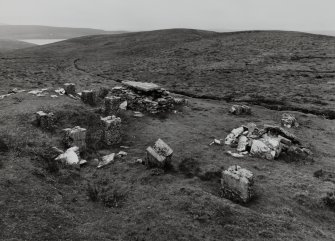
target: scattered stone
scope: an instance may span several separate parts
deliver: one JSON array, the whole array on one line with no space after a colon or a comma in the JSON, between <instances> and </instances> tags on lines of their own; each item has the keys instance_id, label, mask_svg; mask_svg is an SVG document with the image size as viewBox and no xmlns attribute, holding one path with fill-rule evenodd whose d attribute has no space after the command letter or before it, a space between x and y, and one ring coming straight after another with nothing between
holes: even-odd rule
<instances>
[{"instance_id":1,"label":"scattered stone","mask_svg":"<svg viewBox=\"0 0 335 241\"><path fill-rule=\"evenodd\" d=\"M245 136L243 135L239 137L238 145L237 147L237 151L240 152L246 151L247 147L247 146L249 143L248 138Z\"/></svg>"},{"instance_id":2,"label":"scattered stone","mask_svg":"<svg viewBox=\"0 0 335 241\"><path fill-rule=\"evenodd\" d=\"M56 93L62 96L63 95L65 94L65 89L63 88L59 88L55 90Z\"/></svg>"},{"instance_id":3,"label":"scattered stone","mask_svg":"<svg viewBox=\"0 0 335 241\"><path fill-rule=\"evenodd\" d=\"M56 95L52 95L49 97L54 98L58 98L58 96Z\"/></svg>"},{"instance_id":4,"label":"scattered stone","mask_svg":"<svg viewBox=\"0 0 335 241\"><path fill-rule=\"evenodd\" d=\"M97 168L101 168L106 166L112 162L113 160L114 162L115 154L116 153L112 153L112 154L104 156L103 158L102 156L102 160L99 163L97 167Z\"/></svg>"},{"instance_id":5,"label":"scattered stone","mask_svg":"<svg viewBox=\"0 0 335 241\"><path fill-rule=\"evenodd\" d=\"M43 91L44 92L48 90L48 88L44 88L42 89L33 90L29 92L28 93L28 94L39 95L43 95Z\"/></svg>"},{"instance_id":6,"label":"scattered stone","mask_svg":"<svg viewBox=\"0 0 335 241\"><path fill-rule=\"evenodd\" d=\"M117 153L118 158L119 157L123 157L128 155L128 153L123 151L119 151L119 153Z\"/></svg>"},{"instance_id":7,"label":"scattered stone","mask_svg":"<svg viewBox=\"0 0 335 241\"><path fill-rule=\"evenodd\" d=\"M122 101L121 97L113 96L109 97L106 97L104 100L104 107L105 107L104 111L105 115L107 115L114 114L114 115L118 113L120 109L120 105L121 105L123 101Z\"/></svg>"},{"instance_id":8,"label":"scattered stone","mask_svg":"<svg viewBox=\"0 0 335 241\"><path fill-rule=\"evenodd\" d=\"M113 116L109 116L104 118L101 117L101 124L103 132L102 133L102 141L107 145L111 145L119 143L121 140L121 118L120 118Z\"/></svg>"},{"instance_id":9,"label":"scattered stone","mask_svg":"<svg viewBox=\"0 0 335 241\"><path fill-rule=\"evenodd\" d=\"M127 101L125 101L121 103L119 107L121 110L126 110L127 109L127 105L128 105Z\"/></svg>"},{"instance_id":10,"label":"scattered stone","mask_svg":"<svg viewBox=\"0 0 335 241\"><path fill-rule=\"evenodd\" d=\"M250 115L251 113L251 108L249 106L243 105L233 105L230 110L230 113L235 115L239 115L243 114Z\"/></svg>"},{"instance_id":11,"label":"scattered stone","mask_svg":"<svg viewBox=\"0 0 335 241\"><path fill-rule=\"evenodd\" d=\"M97 93L95 91L91 90L86 90L82 91L82 93L81 97L82 101L86 104L88 104L92 106L95 106L97 104L98 100Z\"/></svg>"},{"instance_id":12,"label":"scattered stone","mask_svg":"<svg viewBox=\"0 0 335 241\"><path fill-rule=\"evenodd\" d=\"M72 95L76 95L76 88L74 83L65 83L64 86L65 94L70 95L70 94Z\"/></svg>"},{"instance_id":13,"label":"scattered stone","mask_svg":"<svg viewBox=\"0 0 335 241\"><path fill-rule=\"evenodd\" d=\"M274 159L276 154L275 151L271 150L269 146L266 145L263 141L259 140L254 140L253 139L251 148L250 153L255 156L267 159L268 160L272 160Z\"/></svg>"},{"instance_id":14,"label":"scattered stone","mask_svg":"<svg viewBox=\"0 0 335 241\"><path fill-rule=\"evenodd\" d=\"M140 118L144 117L144 114L140 112L136 111L134 111L134 117L136 117Z\"/></svg>"},{"instance_id":15,"label":"scattered stone","mask_svg":"<svg viewBox=\"0 0 335 241\"><path fill-rule=\"evenodd\" d=\"M144 163L142 159L137 159L136 158L135 163L143 164Z\"/></svg>"},{"instance_id":16,"label":"scattered stone","mask_svg":"<svg viewBox=\"0 0 335 241\"><path fill-rule=\"evenodd\" d=\"M282 126L289 128L294 127L299 127L299 125L296 119L293 115L285 113L282 116L281 122Z\"/></svg>"},{"instance_id":17,"label":"scattered stone","mask_svg":"<svg viewBox=\"0 0 335 241\"><path fill-rule=\"evenodd\" d=\"M222 145L223 143L223 139L215 139L209 144L210 146L215 144L216 145Z\"/></svg>"},{"instance_id":18,"label":"scattered stone","mask_svg":"<svg viewBox=\"0 0 335 241\"><path fill-rule=\"evenodd\" d=\"M9 94L15 94L24 92L27 90L21 89L21 90L17 88L14 88L7 93Z\"/></svg>"},{"instance_id":19,"label":"scattered stone","mask_svg":"<svg viewBox=\"0 0 335 241\"><path fill-rule=\"evenodd\" d=\"M87 164L87 160L82 159L79 161L79 165L82 166L86 164Z\"/></svg>"},{"instance_id":20,"label":"scattered stone","mask_svg":"<svg viewBox=\"0 0 335 241\"><path fill-rule=\"evenodd\" d=\"M79 147L78 149L77 145L66 150L67 151L61 154L54 160L59 161L60 161L65 164L70 165L74 165L79 164L79 158L77 153L75 153L79 151Z\"/></svg>"},{"instance_id":21,"label":"scattered stone","mask_svg":"<svg viewBox=\"0 0 335 241\"><path fill-rule=\"evenodd\" d=\"M234 157L239 158L244 157L244 155L239 153L234 153L230 151L227 151L226 153Z\"/></svg>"},{"instance_id":22,"label":"scattered stone","mask_svg":"<svg viewBox=\"0 0 335 241\"><path fill-rule=\"evenodd\" d=\"M38 111L36 114L36 122L37 126L38 126L45 130L53 130L55 127L55 121L54 114L52 112L48 113L46 113L42 111Z\"/></svg>"},{"instance_id":23,"label":"scattered stone","mask_svg":"<svg viewBox=\"0 0 335 241\"><path fill-rule=\"evenodd\" d=\"M7 94L3 95L0 95L0 99L3 99L12 95L13 94Z\"/></svg>"},{"instance_id":24,"label":"scattered stone","mask_svg":"<svg viewBox=\"0 0 335 241\"><path fill-rule=\"evenodd\" d=\"M131 148L130 147L126 146L120 146L120 148L127 149Z\"/></svg>"},{"instance_id":25,"label":"scattered stone","mask_svg":"<svg viewBox=\"0 0 335 241\"><path fill-rule=\"evenodd\" d=\"M236 202L246 203L250 201L254 195L254 180L253 173L246 169L241 168L240 166L235 165L230 167L226 170L222 172L222 176L221 183L224 197Z\"/></svg>"},{"instance_id":26,"label":"scattered stone","mask_svg":"<svg viewBox=\"0 0 335 241\"><path fill-rule=\"evenodd\" d=\"M87 130L78 126L75 126L77 127L63 129L64 133L63 142L67 147L76 146L80 148L80 150L85 150L86 148L86 134Z\"/></svg>"},{"instance_id":27,"label":"scattered stone","mask_svg":"<svg viewBox=\"0 0 335 241\"><path fill-rule=\"evenodd\" d=\"M165 168L171 163L172 159L173 150L162 140L158 139L155 143L154 147L148 147L146 150L147 154L146 159L146 164L150 167L154 167Z\"/></svg>"},{"instance_id":28,"label":"scattered stone","mask_svg":"<svg viewBox=\"0 0 335 241\"><path fill-rule=\"evenodd\" d=\"M62 151L62 150L56 147L53 147L51 148L53 152L58 154L59 155L65 152Z\"/></svg>"}]
</instances>

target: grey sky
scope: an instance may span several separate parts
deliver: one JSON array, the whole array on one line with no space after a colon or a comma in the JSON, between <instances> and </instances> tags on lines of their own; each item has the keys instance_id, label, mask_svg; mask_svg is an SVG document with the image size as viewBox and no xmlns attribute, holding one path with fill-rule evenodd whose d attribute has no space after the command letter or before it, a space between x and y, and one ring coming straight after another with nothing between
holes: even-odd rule
<instances>
[{"instance_id":1,"label":"grey sky","mask_svg":"<svg viewBox=\"0 0 335 241\"><path fill-rule=\"evenodd\" d=\"M269 29L296 30L335 30L335 0L93 0L0 0L0 22L10 24L30 24L59 26L99 28L107 30L145 30L169 28L191 28L217 30Z\"/></svg>"}]
</instances>

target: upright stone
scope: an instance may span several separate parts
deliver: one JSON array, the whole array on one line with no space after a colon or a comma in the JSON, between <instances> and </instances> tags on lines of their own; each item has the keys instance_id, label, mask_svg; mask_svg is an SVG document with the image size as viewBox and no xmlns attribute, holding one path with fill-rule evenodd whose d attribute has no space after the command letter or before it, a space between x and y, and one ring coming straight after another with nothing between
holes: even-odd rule
<instances>
[{"instance_id":1,"label":"upright stone","mask_svg":"<svg viewBox=\"0 0 335 241\"><path fill-rule=\"evenodd\" d=\"M117 114L119 112L121 103L123 102L121 98L122 97L113 96L109 96L111 97L105 97L104 102L105 110L105 114L108 115L113 114Z\"/></svg>"},{"instance_id":2,"label":"upright stone","mask_svg":"<svg viewBox=\"0 0 335 241\"><path fill-rule=\"evenodd\" d=\"M120 118L113 116L107 116L109 117L101 118L102 134L102 141L107 145L111 145L119 143L121 140L121 118Z\"/></svg>"},{"instance_id":3,"label":"upright stone","mask_svg":"<svg viewBox=\"0 0 335 241\"><path fill-rule=\"evenodd\" d=\"M76 94L76 90L75 85L74 83L65 83L64 86L65 94L70 95L74 95Z\"/></svg>"},{"instance_id":4,"label":"upright stone","mask_svg":"<svg viewBox=\"0 0 335 241\"><path fill-rule=\"evenodd\" d=\"M146 159L146 164L150 167L155 167L164 168L169 164L171 163L172 159L173 151L163 140L159 139L155 142L155 144L153 148L149 146L146 150L147 154Z\"/></svg>"},{"instance_id":5,"label":"upright stone","mask_svg":"<svg viewBox=\"0 0 335 241\"><path fill-rule=\"evenodd\" d=\"M223 171L222 176L221 183L224 197L233 201L241 203L246 203L250 201L254 195L254 187L253 189L254 181L253 174L249 170L241 168L240 166L235 165L228 168L228 170Z\"/></svg>"},{"instance_id":6,"label":"upright stone","mask_svg":"<svg viewBox=\"0 0 335 241\"><path fill-rule=\"evenodd\" d=\"M82 93L81 97L82 101L86 104L88 104L92 106L95 106L97 104L98 100L97 94L96 91L90 90L84 90Z\"/></svg>"},{"instance_id":7,"label":"upright stone","mask_svg":"<svg viewBox=\"0 0 335 241\"><path fill-rule=\"evenodd\" d=\"M250 115L251 113L251 108L249 106L243 105L233 105L230 110L230 113L235 115L239 115L243 114Z\"/></svg>"},{"instance_id":8,"label":"upright stone","mask_svg":"<svg viewBox=\"0 0 335 241\"><path fill-rule=\"evenodd\" d=\"M54 114L52 112L48 113L46 113L42 111L38 111L36 114L36 122L38 126L45 130L51 130L55 128L55 123Z\"/></svg>"},{"instance_id":9,"label":"upright stone","mask_svg":"<svg viewBox=\"0 0 335 241\"><path fill-rule=\"evenodd\" d=\"M70 147L75 146L79 147L80 150L82 150L86 149L86 134L87 130L78 126L72 128L63 129L64 133L63 141L66 147Z\"/></svg>"}]
</instances>

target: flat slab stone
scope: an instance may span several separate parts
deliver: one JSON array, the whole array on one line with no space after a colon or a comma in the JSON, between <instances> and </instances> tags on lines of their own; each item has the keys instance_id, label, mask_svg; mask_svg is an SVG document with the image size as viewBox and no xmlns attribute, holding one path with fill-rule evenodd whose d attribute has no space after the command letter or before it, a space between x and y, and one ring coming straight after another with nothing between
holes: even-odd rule
<instances>
[{"instance_id":1,"label":"flat slab stone","mask_svg":"<svg viewBox=\"0 0 335 241\"><path fill-rule=\"evenodd\" d=\"M122 81L122 84L128 87L138 90L142 91L147 92L153 91L161 89L159 86L153 83L144 82L128 81Z\"/></svg>"}]
</instances>

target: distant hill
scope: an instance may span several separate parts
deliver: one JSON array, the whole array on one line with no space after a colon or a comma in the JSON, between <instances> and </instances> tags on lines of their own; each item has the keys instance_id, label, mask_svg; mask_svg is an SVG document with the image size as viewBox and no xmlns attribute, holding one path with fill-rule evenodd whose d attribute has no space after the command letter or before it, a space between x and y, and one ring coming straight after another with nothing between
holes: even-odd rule
<instances>
[{"instance_id":1,"label":"distant hill","mask_svg":"<svg viewBox=\"0 0 335 241\"><path fill-rule=\"evenodd\" d=\"M310 33L323 35L334 36L335 36L335 31L310 31Z\"/></svg>"},{"instance_id":2,"label":"distant hill","mask_svg":"<svg viewBox=\"0 0 335 241\"><path fill-rule=\"evenodd\" d=\"M4 25L0 24L0 39L14 39L18 40L27 39L66 39L78 37L91 35L110 34L115 34L124 33L124 31L106 31L98 29L82 28L55 27L46 26L30 25Z\"/></svg>"},{"instance_id":3,"label":"distant hill","mask_svg":"<svg viewBox=\"0 0 335 241\"><path fill-rule=\"evenodd\" d=\"M21 49L36 46L35 44L27 43L22 41L14 40L10 40L0 39L0 52L5 52L7 51Z\"/></svg>"}]
</instances>

